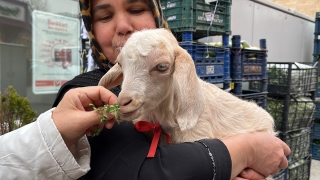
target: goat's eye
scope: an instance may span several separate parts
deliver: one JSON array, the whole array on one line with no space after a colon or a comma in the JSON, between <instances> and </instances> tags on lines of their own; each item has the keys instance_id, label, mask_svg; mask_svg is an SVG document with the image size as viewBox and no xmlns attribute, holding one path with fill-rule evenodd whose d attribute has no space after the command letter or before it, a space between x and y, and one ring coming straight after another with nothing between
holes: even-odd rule
<instances>
[{"instance_id":1,"label":"goat's eye","mask_svg":"<svg viewBox=\"0 0 320 180\"><path fill-rule=\"evenodd\" d=\"M160 64L156 66L156 69L160 71L164 71L168 69L168 65L166 64Z\"/></svg>"},{"instance_id":2,"label":"goat's eye","mask_svg":"<svg viewBox=\"0 0 320 180\"><path fill-rule=\"evenodd\" d=\"M118 62L118 64L121 68L123 66Z\"/></svg>"}]
</instances>

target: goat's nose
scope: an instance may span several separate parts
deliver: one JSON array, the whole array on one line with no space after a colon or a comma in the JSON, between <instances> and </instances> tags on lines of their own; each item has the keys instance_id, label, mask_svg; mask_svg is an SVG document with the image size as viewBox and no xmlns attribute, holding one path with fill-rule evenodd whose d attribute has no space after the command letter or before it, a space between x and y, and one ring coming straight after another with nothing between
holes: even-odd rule
<instances>
[{"instance_id":1,"label":"goat's nose","mask_svg":"<svg viewBox=\"0 0 320 180\"><path fill-rule=\"evenodd\" d=\"M129 105L132 101L132 98L128 97L119 97L118 100L119 105L121 106L125 106Z\"/></svg>"}]
</instances>

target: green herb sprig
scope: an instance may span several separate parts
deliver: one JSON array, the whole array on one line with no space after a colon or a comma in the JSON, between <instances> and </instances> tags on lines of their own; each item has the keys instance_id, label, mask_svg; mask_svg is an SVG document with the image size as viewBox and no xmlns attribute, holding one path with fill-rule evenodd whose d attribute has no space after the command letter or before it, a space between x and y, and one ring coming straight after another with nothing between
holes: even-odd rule
<instances>
[{"instance_id":1,"label":"green herb sprig","mask_svg":"<svg viewBox=\"0 0 320 180\"><path fill-rule=\"evenodd\" d=\"M96 111L100 114L101 117L100 122L106 122L108 119L107 113L114 115L117 123L120 123L120 117L119 110L120 110L118 102L113 105L105 105L100 107L96 107L94 104L90 103L89 106L90 106ZM94 137L99 135L100 129L97 124L97 128L96 130L91 132L91 135Z\"/></svg>"}]
</instances>

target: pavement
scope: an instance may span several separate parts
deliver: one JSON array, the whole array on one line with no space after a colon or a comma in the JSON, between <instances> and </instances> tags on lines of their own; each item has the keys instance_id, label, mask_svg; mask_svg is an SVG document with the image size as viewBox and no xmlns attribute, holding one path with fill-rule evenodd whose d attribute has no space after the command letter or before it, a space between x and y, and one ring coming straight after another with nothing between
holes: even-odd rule
<instances>
[{"instance_id":1,"label":"pavement","mask_svg":"<svg viewBox=\"0 0 320 180\"><path fill-rule=\"evenodd\" d=\"M318 160L312 159L311 166L310 175L310 179L308 180L320 180L320 161Z\"/></svg>"}]
</instances>

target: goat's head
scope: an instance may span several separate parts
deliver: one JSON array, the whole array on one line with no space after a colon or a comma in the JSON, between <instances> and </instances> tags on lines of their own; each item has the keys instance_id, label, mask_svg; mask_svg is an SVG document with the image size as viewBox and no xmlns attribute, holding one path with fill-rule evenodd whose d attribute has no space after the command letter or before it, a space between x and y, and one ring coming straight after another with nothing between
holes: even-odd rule
<instances>
[{"instance_id":1,"label":"goat's head","mask_svg":"<svg viewBox=\"0 0 320 180\"><path fill-rule=\"evenodd\" d=\"M170 31L163 29L154 29L152 30L144 30L136 32L128 39L117 58L117 64L112 67L101 79L99 85L103 86L109 89L114 87L122 83L122 89L119 95L118 100L120 107L120 115L122 120L131 120L135 121L152 119L153 112L161 124L168 126L179 126L181 130L191 129L196 124L197 120L201 113L202 109L198 102L202 100L202 95L197 89L198 79L193 61L190 55L183 49L179 45L177 41ZM173 113L177 122L166 122L160 118L164 117L163 113Z\"/></svg>"}]
</instances>

